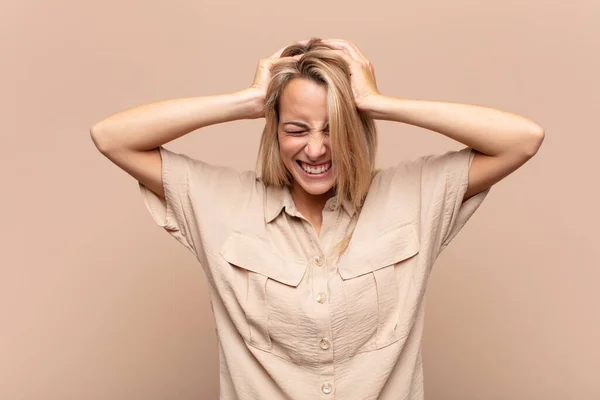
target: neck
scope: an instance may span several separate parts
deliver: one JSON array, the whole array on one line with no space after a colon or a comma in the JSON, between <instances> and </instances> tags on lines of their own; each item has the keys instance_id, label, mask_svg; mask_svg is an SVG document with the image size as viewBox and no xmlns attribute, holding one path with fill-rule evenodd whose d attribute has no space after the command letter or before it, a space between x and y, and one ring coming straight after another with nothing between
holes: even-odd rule
<instances>
[{"instance_id":1,"label":"neck","mask_svg":"<svg viewBox=\"0 0 600 400\"><path fill-rule=\"evenodd\" d=\"M335 195L334 188L323 194L319 195L313 195L305 191L300 185L294 184L291 191L292 198L299 212L307 218L311 219L314 218L320 218L327 200Z\"/></svg>"}]
</instances>

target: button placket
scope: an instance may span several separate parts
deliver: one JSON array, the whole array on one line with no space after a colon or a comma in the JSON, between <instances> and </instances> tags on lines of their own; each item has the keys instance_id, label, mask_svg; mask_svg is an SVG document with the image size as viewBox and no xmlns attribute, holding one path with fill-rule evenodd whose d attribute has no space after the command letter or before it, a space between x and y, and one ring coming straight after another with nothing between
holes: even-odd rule
<instances>
[{"instance_id":1,"label":"button placket","mask_svg":"<svg viewBox=\"0 0 600 400\"><path fill-rule=\"evenodd\" d=\"M312 260L315 276L314 285L315 307L316 337L313 346L314 351L320 365L319 369L321 398L333 398L333 384L334 374L333 359L334 359L332 342L330 338L331 326L331 317L329 307L325 304L328 298L328 283L330 272L328 268L327 260L322 253L314 254Z\"/></svg>"},{"instance_id":2,"label":"button placket","mask_svg":"<svg viewBox=\"0 0 600 400\"><path fill-rule=\"evenodd\" d=\"M329 299L328 281L330 273L328 260L325 249L321 247L325 243L332 240L332 235L325 220L322 227L321 240L315 243L314 252L309 261L312 265L314 275L312 291L315 300L314 307L316 333L317 335L312 345L312 351L320 364L319 375L321 399L333 398L334 367L333 363L334 359L332 339L330 339L331 327L331 317L329 308L326 304ZM325 219L329 218L326 214Z\"/></svg>"}]
</instances>

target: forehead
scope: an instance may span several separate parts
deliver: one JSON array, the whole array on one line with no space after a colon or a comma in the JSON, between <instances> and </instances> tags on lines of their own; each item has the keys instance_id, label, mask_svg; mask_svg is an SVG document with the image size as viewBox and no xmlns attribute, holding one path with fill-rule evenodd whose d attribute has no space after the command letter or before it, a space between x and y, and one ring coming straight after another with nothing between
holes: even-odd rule
<instances>
[{"instance_id":1,"label":"forehead","mask_svg":"<svg viewBox=\"0 0 600 400\"><path fill-rule=\"evenodd\" d=\"M281 96L279 106L279 110L281 122L285 122L290 119L299 119L308 122L327 121L328 117L327 102L327 90L325 86L309 80L297 78L289 82L284 89Z\"/></svg>"}]
</instances>

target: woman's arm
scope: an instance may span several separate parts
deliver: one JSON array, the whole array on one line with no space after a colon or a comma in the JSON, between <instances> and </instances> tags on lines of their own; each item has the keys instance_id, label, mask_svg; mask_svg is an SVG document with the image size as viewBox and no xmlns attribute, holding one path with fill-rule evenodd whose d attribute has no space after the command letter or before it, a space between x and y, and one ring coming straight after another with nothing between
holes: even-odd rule
<instances>
[{"instance_id":1,"label":"woman's arm","mask_svg":"<svg viewBox=\"0 0 600 400\"><path fill-rule=\"evenodd\" d=\"M428 129L442 134L460 142L490 157L496 157L509 153L520 153L531 157L536 153L544 138L544 129L527 118L496 109L473 105L432 101L402 99L383 95L377 89L373 65L352 42L338 39L328 39L323 41L330 46L347 61L350 69L352 88L358 110L373 118L406 123Z\"/></svg>"},{"instance_id":2,"label":"woman's arm","mask_svg":"<svg viewBox=\"0 0 600 400\"><path fill-rule=\"evenodd\" d=\"M285 48L281 48L270 57L261 59L258 64L253 81L249 88L228 94L168 100L141 106L115 114L95 124L90 131L93 141L101 152L106 154L114 149L121 151L125 149L132 151L149 151L193 131L206 126L241 119L254 119L264 117L266 91L271 78L270 74L271 66L280 61L289 61L294 57L279 57Z\"/></svg>"}]
</instances>

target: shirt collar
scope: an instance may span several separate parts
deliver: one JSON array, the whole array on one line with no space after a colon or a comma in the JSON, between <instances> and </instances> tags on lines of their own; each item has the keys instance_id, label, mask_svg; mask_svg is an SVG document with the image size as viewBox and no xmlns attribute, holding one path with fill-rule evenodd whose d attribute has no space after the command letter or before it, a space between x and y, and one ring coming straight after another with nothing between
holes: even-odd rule
<instances>
[{"instance_id":1,"label":"shirt collar","mask_svg":"<svg viewBox=\"0 0 600 400\"><path fill-rule=\"evenodd\" d=\"M286 186L279 188L272 186L268 186L266 189L265 214L265 222L269 223L275 219L284 208L288 215L295 216L299 214L293 201L289 187ZM355 214L356 210L353 204L347 200L342 201L342 207L351 218ZM331 197L325 204L325 209L332 211L335 209L335 197Z\"/></svg>"}]
</instances>

